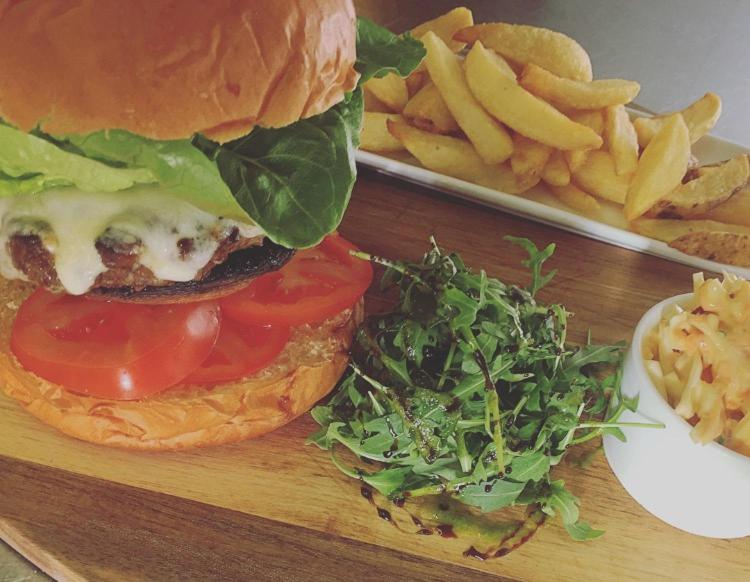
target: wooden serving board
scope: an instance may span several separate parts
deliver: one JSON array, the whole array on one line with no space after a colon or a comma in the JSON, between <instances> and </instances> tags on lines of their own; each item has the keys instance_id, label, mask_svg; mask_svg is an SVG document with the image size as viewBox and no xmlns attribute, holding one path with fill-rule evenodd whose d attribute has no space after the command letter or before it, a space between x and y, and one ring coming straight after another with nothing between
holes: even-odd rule
<instances>
[{"instance_id":1,"label":"wooden serving board","mask_svg":"<svg viewBox=\"0 0 750 582\"><path fill-rule=\"evenodd\" d=\"M612 474L602 454L584 471L565 463L555 471L582 500L582 517L607 535L593 542L574 543L554 520L523 547L500 560L482 562L461 556L467 541L415 535L405 521L401 530L378 518L374 509L359 493L359 485L340 474L322 451L303 443L316 426L307 415L267 437L231 446L171 454L142 454L107 449L69 439L46 428L3 396L0 408L0 536L53 576L71 579L291 579L473 579L480 571L522 580L657 579L733 580L750 577L750 540L709 540L680 532L646 513L629 497ZM526 282L520 250L502 240L503 235L529 236L540 246L554 241L559 246L551 266L560 270L541 298L562 302L576 314L571 323L572 341L581 341L589 328L598 343L628 339L641 314L660 299L689 290L691 269L536 224L365 172L361 177L341 232L361 247L386 256L416 259L426 248L428 235L435 234L442 247L459 251L467 263L508 281ZM372 294L371 306L383 300ZM717 475L717 496L722 492Z\"/></svg>"}]
</instances>

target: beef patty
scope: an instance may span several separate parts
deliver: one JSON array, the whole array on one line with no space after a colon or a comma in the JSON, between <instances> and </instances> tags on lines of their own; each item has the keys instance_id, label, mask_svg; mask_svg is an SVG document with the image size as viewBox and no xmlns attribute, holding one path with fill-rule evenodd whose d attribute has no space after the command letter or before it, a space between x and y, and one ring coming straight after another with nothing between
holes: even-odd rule
<instances>
[{"instance_id":1,"label":"beef patty","mask_svg":"<svg viewBox=\"0 0 750 582\"><path fill-rule=\"evenodd\" d=\"M96 239L96 248L107 270L98 276L92 288L128 288L139 290L149 287L170 286L173 282L160 279L154 275L152 271L139 262L141 243L137 240L123 240L105 234ZM9 237L7 247L14 266L32 282L54 291L64 291L55 268L54 256L45 246L40 234L19 232ZM242 236L238 228L234 227L219 235L215 235L218 245L213 255L206 265L196 274L195 281L202 281L216 265L223 263L231 253L262 244L264 236L248 238ZM180 256L186 259L193 250L194 239L184 238L178 241Z\"/></svg>"}]
</instances>

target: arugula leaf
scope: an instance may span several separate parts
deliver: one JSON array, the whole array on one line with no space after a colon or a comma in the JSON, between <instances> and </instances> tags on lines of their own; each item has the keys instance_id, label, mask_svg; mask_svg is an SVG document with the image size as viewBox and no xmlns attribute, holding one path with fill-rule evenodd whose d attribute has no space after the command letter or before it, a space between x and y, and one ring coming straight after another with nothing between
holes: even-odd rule
<instances>
[{"instance_id":1,"label":"arugula leaf","mask_svg":"<svg viewBox=\"0 0 750 582\"><path fill-rule=\"evenodd\" d=\"M508 481L496 480L491 483L484 484L470 485L464 488L457 498L466 504L478 507L484 513L498 510L512 505L524 489L524 483L519 483Z\"/></svg>"},{"instance_id":2,"label":"arugula leaf","mask_svg":"<svg viewBox=\"0 0 750 582\"><path fill-rule=\"evenodd\" d=\"M391 72L404 77L410 73L419 65L426 54L426 50L420 41L411 37L408 33L398 36L368 19L360 17L357 20L357 60L355 68L361 74L360 85L372 77L382 77Z\"/></svg>"},{"instance_id":3,"label":"arugula leaf","mask_svg":"<svg viewBox=\"0 0 750 582\"><path fill-rule=\"evenodd\" d=\"M579 521L578 501L550 474L571 447L621 427L619 414L638 403L622 395L620 366L625 345L572 347L566 344L567 311L560 305L542 305L534 296L552 277L542 269L555 247L551 245L541 251L526 239L512 239L528 251L532 281L527 291L469 270L459 256L442 252L435 242L419 263L397 262L359 252L354 255L387 266L382 283L385 288L395 288L399 298L390 313L370 316L358 330L352 352L352 372L344 377L325 406L314 409L313 417L322 427L309 441L329 450L342 446L367 463L367 468L352 469L336 463L347 475L371 480L391 498L449 495L455 500L489 513L511 505L535 505L550 515L559 515L573 539L592 539L602 534Z\"/></svg>"},{"instance_id":4,"label":"arugula leaf","mask_svg":"<svg viewBox=\"0 0 750 582\"><path fill-rule=\"evenodd\" d=\"M34 193L50 187L65 186L75 186L85 191L114 192L126 189L138 184L152 183L158 180L148 169L117 168L89 158L65 151L54 144L37 136L25 133L0 123L0 194L7 195L18 193Z\"/></svg>"},{"instance_id":5,"label":"arugula leaf","mask_svg":"<svg viewBox=\"0 0 750 582\"><path fill-rule=\"evenodd\" d=\"M158 141L149 139L121 130L108 130L81 136L71 135L64 138L65 142L72 145L88 157L124 164L128 167L142 168L148 170L154 178L160 182L160 191L168 191L186 200L196 206L215 215L233 219L243 222L253 222L233 196L227 185L223 181L216 165L191 144L189 140Z\"/></svg>"},{"instance_id":6,"label":"arugula leaf","mask_svg":"<svg viewBox=\"0 0 750 582\"><path fill-rule=\"evenodd\" d=\"M565 486L564 481L560 480L550 482L550 492L546 502L542 507L543 511L550 515L559 515L561 518L565 527L572 539L579 541L594 539L601 536L604 532L600 530L594 530L588 524L579 521L579 516L578 499L569 492Z\"/></svg>"}]
</instances>

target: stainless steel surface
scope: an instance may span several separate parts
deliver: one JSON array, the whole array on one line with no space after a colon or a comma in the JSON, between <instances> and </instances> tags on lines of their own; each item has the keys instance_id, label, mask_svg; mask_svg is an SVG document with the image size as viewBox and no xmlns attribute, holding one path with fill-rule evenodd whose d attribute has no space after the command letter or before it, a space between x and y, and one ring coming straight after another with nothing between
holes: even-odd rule
<instances>
[{"instance_id":1,"label":"stainless steel surface","mask_svg":"<svg viewBox=\"0 0 750 582\"><path fill-rule=\"evenodd\" d=\"M750 116L747 109L750 99L750 78L746 63L750 54L750 2L741 0L470 0L463 2L446 0L381 0L376 4L397 6L398 10L382 8L382 14L400 14L391 23L402 31L429 17L440 14L455 6L464 5L472 8L477 22L498 20L549 27L571 35L590 53L596 77L621 77L638 81L643 86L636 102L646 108L659 112L682 108L709 90L721 95L724 104L722 117L713 133L718 136L750 146Z\"/></svg>"},{"instance_id":2,"label":"stainless steel surface","mask_svg":"<svg viewBox=\"0 0 750 582\"><path fill-rule=\"evenodd\" d=\"M399 15L388 22L394 29L403 30L455 6L464 5L472 7L477 22L497 20L543 26L565 32L580 42L590 54L596 77L619 77L637 80L643 86L637 102L647 109L659 112L680 108L710 90L720 94L724 104L723 114L714 134L750 146L750 117L745 109L750 99L750 76L745 66L750 53L750 2L739 0L629 0L468 0L461 2L446 0L383 0L370 11ZM44 576L0 541L0 582L48 580Z\"/></svg>"}]
</instances>

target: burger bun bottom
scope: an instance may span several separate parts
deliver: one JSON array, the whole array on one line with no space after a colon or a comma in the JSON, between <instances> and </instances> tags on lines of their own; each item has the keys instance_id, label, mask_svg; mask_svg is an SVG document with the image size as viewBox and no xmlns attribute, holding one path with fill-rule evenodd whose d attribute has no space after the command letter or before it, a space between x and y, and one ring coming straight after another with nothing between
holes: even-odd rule
<instances>
[{"instance_id":1,"label":"burger bun bottom","mask_svg":"<svg viewBox=\"0 0 750 582\"><path fill-rule=\"evenodd\" d=\"M179 385L140 401L114 401L78 395L49 382L22 368L10 351L10 334L17 309L34 288L29 284L0 280L0 388L41 421L72 437L107 446L146 451L175 450L229 443L259 436L279 428L307 411L320 399L331 391L345 370L349 359L349 351L356 328L363 318L363 301L320 324L302 326L294 329L290 340L280 354L268 367L248 378L211 387Z\"/></svg>"}]
</instances>

